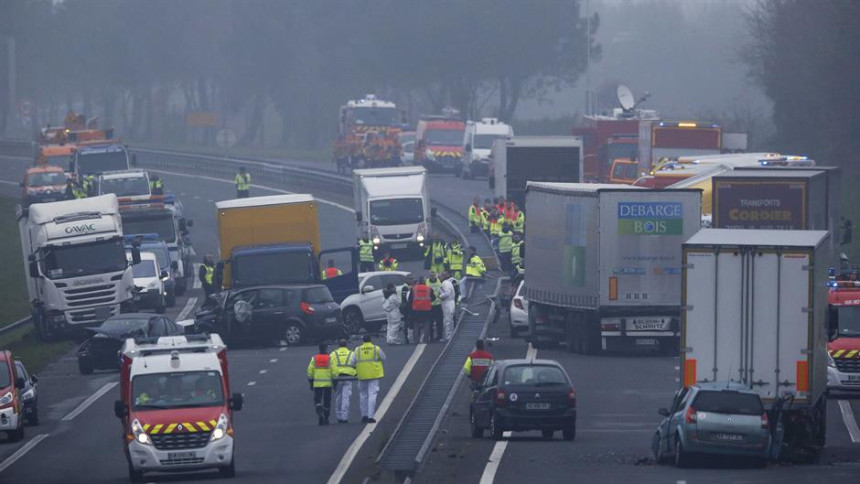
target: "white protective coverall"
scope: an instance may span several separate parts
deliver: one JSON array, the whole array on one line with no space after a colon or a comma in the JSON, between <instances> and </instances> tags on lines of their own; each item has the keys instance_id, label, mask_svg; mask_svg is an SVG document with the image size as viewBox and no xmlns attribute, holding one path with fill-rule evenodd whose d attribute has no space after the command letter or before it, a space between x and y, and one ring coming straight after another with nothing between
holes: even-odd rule
<instances>
[{"instance_id":1,"label":"white protective coverall","mask_svg":"<svg viewBox=\"0 0 860 484\"><path fill-rule=\"evenodd\" d=\"M444 340L450 340L453 335L454 329L454 315L456 306L454 285L453 287L452 279L449 277L442 282L440 289L440 295L443 317Z\"/></svg>"},{"instance_id":2,"label":"white protective coverall","mask_svg":"<svg viewBox=\"0 0 860 484\"><path fill-rule=\"evenodd\" d=\"M387 334L386 339L388 344L404 344L403 322L401 314L399 310L400 302L400 298L397 292L394 292L385 299L382 306L387 318Z\"/></svg>"}]
</instances>

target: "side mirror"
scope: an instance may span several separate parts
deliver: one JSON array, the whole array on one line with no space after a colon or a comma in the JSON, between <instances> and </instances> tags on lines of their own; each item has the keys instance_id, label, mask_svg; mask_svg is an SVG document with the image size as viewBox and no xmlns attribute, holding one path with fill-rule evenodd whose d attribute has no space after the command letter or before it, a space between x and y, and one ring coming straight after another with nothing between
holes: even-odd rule
<instances>
[{"instance_id":1,"label":"side mirror","mask_svg":"<svg viewBox=\"0 0 860 484\"><path fill-rule=\"evenodd\" d=\"M33 260L29 262L28 266L29 276L32 278L39 278L40 276L38 267L38 263L34 260Z\"/></svg>"},{"instance_id":2,"label":"side mirror","mask_svg":"<svg viewBox=\"0 0 860 484\"><path fill-rule=\"evenodd\" d=\"M240 411L243 407L244 403L243 399L243 395L240 393L233 393L230 400L230 406L232 410L236 411Z\"/></svg>"},{"instance_id":3,"label":"side mirror","mask_svg":"<svg viewBox=\"0 0 860 484\"><path fill-rule=\"evenodd\" d=\"M375 290L374 286L370 285L364 285L362 289L362 293L367 293L371 292Z\"/></svg>"},{"instance_id":4,"label":"side mirror","mask_svg":"<svg viewBox=\"0 0 860 484\"><path fill-rule=\"evenodd\" d=\"M22 377L18 377L15 382L15 387L19 389L21 389L25 388L26 384L25 379Z\"/></svg>"},{"instance_id":5,"label":"side mirror","mask_svg":"<svg viewBox=\"0 0 860 484\"><path fill-rule=\"evenodd\" d=\"M471 152L472 150L472 145L469 143L467 143L464 148L464 151L467 152Z\"/></svg>"},{"instance_id":6,"label":"side mirror","mask_svg":"<svg viewBox=\"0 0 860 484\"><path fill-rule=\"evenodd\" d=\"M31 383L35 385L36 384L37 384L39 380L37 376L35 375L31 375Z\"/></svg>"},{"instance_id":7,"label":"side mirror","mask_svg":"<svg viewBox=\"0 0 860 484\"><path fill-rule=\"evenodd\" d=\"M667 417L670 415L669 412L669 410L665 408L661 408L658 410L658 414L662 416Z\"/></svg>"},{"instance_id":8,"label":"side mirror","mask_svg":"<svg viewBox=\"0 0 860 484\"><path fill-rule=\"evenodd\" d=\"M359 222L361 222L363 217L362 216L362 212L358 211L356 212L355 213L356 221Z\"/></svg>"},{"instance_id":9,"label":"side mirror","mask_svg":"<svg viewBox=\"0 0 860 484\"><path fill-rule=\"evenodd\" d=\"M122 419L126 416L127 412L127 408L125 404L120 400L116 400L114 403L114 413L117 418Z\"/></svg>"},{"instance_id":10,"label":"side mirror","mask_svg":"<svg viewBox=\"0 0 860 484\"><path fill-rule=\"evenodd\" d=\"M435 218L437 215L437 208L433 207L431 209L431 218Z\"/></svg>"},{"instance_id":11,"label":"side mirror","mask_svg":"<svg viewBox=\"0 0 860 484\"><path fill-rule=\"evenodd\" d=\"M140 251L139 247L132 247L131 251L132 261L132 265L136 265L140 263L141 262L141 258Z\"/></svg>"},{"instance_id":12,"label":"side mirror","mask_svg":"<svg viewBox=\"0 0 860 484\"><path fill-rule=\"evenodd\" d=\"M169 280L169 274L165 271L161 271L160 275L160 279L164 281L166 281L168 278Z\"/></svg>"},{"instance_id":13,"label":"side mirror","mask_svg":"<svg viewBox=\"0 0 860 484\"><path fill-rule=\"evenodd\" d=\"M172 268L175 272L176 271L180 268L179 267L178 261L172 261L171 264L171 270Z\"/></svg>"}]
</instances>

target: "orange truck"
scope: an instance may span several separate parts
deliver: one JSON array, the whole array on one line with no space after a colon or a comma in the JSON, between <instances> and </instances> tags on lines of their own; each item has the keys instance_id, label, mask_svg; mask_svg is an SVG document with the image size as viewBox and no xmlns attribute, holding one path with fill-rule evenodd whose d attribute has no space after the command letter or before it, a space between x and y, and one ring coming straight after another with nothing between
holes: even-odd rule
<instances>
[{"instance_id":1,"label":"orange truck","mask_svg":"<svg viewBox=\"0 0 860 484\"><path fill-rule=\"evenodd\" d=\"M402 130L395 103L380 99L371 93L362 99L349 101L340 108L338 131L338 137L334 144L334 160L341 170L345 168L399 166L401 162L401 152L399 140L399 134Z\"/></svg>"},{"instance_id":2,"label":"orange truck","mask_svg":"<svg viewBox=\"0 0 860 484\"><path fill-rule=\"evenodd\" d=\"M831 274L828 302L827 324L828 332L828 395L834 397L838 394L843 394L851 396L860 396L860 281L856 280L857 274L853 272L844 280L835 280Z\"/></svg>"}]
</instances>

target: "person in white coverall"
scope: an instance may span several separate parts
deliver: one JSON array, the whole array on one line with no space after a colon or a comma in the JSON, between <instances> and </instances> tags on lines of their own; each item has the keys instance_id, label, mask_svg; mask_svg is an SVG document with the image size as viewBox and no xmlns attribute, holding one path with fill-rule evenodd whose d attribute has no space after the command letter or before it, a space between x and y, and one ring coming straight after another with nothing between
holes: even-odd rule
<instances>
[{"instance_id":1,"label":"person in white coverall","mask_svg":"<svg viewBox=\"0 0 860 484\"><path fill-rule=\"evenodd\" d=\"M383 302L382 306L387 318L387 332L386 339L388 344L404 344L403 338L404 336L403 327L403 319L399 309L401 301L397 290L394 284L389 284L383 291Z\"/></svg>"},{"instance_id":2,"label":"person in white coverall","mask_svg":"<svg viewBox=\"0 0 860 484\"><path fill-rule=\"evenodd\" d=\"M456 294L452 280L448 272L442 272L442 281L439 293L440 295L443 317L444 340L447 341L452 338L454 330L454 315L456 307Z\"/></svg>"}]
</instances>

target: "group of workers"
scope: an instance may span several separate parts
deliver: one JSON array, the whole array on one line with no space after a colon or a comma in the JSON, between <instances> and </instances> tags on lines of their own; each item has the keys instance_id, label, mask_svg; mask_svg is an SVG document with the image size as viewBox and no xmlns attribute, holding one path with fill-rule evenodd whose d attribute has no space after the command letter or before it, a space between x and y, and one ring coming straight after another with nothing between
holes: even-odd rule
<instances>
[{"instance_id":1,"label":"group of workers","mask_svg":"<svg viewBox=\"0 0 860 484\"><path fill-rule=\"evenodd\" d=\"M501 269L506 273L513 276L523 273L524 268L524 243L525 215L515 202L499 197L492 201L487 198L482 206L479 198L475 196L473 203L469 206L467 215L471 232L476 233L483 231L491 240L493 248L497 252Z\"/></svg>"},{"instance_id":2,"label":"group of workers","mask_svg":"<svg viewBox=\"0 0 860 484\"><path fill-rule=\"evenodd\" d=\"M81 176L80 180L74 177L69 178L66 185L65 192L66 199L82 199L97 194L98 189L96 185L96 176L92 174ZM149 186L151 195L164 195L164 191L163 182L158 175L153 175L149 177Z\"/></svg>"}]
</instances>

